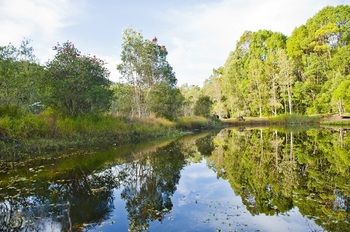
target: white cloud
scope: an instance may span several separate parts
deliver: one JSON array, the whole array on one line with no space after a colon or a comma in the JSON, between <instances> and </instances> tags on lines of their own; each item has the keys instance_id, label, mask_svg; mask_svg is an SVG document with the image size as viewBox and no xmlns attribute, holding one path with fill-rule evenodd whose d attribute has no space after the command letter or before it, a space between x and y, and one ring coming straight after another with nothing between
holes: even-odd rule
<instances>
[{"instance_id":1,"label":"white cloud","mask_svg":"<svg viewBox=\"0 0 350 232\"><path fill-rule=\"evenodd\" d=\"M234 47L241 34L246 30L270 29L276 31L280 31L289 35L293 28L302 24L325 5L350 4L350 0L216 0L197 3L193 5L181 4L161 13L159 19L163 27L156 33L168 48L169 54L169 60L176 72L179 84L187 83L201 85L205 79L209 77L213 69L223 65L229 53ZM98 10L99 1L77 0L0 0L0 45L11 43L18 44L24 37L32 40L36 55L44 62L53 56L52 46L71 37L69 33L69 26L86 23L82 18L90 16L88 10L94 9ZM108 68L111 72L111 80L115 81L119 80L119 73L115 70L119 59L113 57L112 53L99 55L99 57L106 60ZM103 50L98 46L109 46L96 41L94 45L87 48L78 46L83 51L92 51ZM102 26L109 27L114 30L114 20L106 21L102 17L98 23ZM72 36L79 44L84 44L86 34ZM156 29L157 25L145 25L144 30L152 29ZM135 7L135 5L130 6L125 5L125 11L133 11L127 7ZM114 17L118 21L118 15L105 18L110 19ZM109 4L118 4L118 2L113 2ZM139 15L134 15L136 20Z\"/></svg>"},{"instance_id":2,"label":"white cloud","mask_svg":"<svg viewBox=\"0 0 350 232\"><path fill-rule=\"evenodd\" d=\"M295 27L304 23L308 18L313 16L319 10L326 5L349 4L350 0L311 0L307 1L303 0L268 0L264 1L258 0L223 0L202 4L203 3L184 9L172 9L162 15L162 18L166 18L170 25L166 35L168 37L169 59L175 70L179 80L179 84L188 83L201 85L205 79L209 77L213 68L223 65L229 53L234 47L236 42L244 31L251 30L267 29L282 32L289 35Z\"/></svg>"},{"instance_id":3,"label":"white cloud","mask_svg":"<svg viewBox=\"0 0 350 232\"><path fill-rule=\"evenodd\" d=\"M34 48L39 57L44 60L52 55L51 48L57 42L61 35L60 30L74 24L74 20L81 12L83 2L79 0L72 1L66 0L0 0L0 30L2 33L0 39L0 45L5 45L9 43L18 44L22 39L27 38L32 40Z\"/></svg>"}]
</instances>

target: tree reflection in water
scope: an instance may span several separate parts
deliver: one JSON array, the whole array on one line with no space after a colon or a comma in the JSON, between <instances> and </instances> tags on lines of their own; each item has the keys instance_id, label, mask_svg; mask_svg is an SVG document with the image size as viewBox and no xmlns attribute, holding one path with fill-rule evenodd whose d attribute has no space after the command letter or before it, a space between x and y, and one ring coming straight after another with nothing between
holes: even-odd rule
<instances>
[{"instance_id":1,"label":"tree reflection in water","mask_svg":"<svg viewBox=\"0 0 350 232\"><path fill-rule=\"evenodd\" d=\"M344 132L341 128L339 135L330 130L313 129L301 132L290 130L259 129L240 131L233 129L228 129L220 132L214 140L215 149L209 158L209 162L221 177L228 180L233 190L241 196L244 204L252 215L261 214L274 215L286 212L297 206L302 214L315 219L317 223L327 230L332 231L349 231L350 192L349 178L350 174L350 136L344 136Z\"/></svg>"},{"instance_id":2,"label":"tree reflection in water","mask_svg":"<svg viewBox=\"0 0 350 232\"><path fill-rule=\"evenodd\" d=\"M350 199L350 187L349 183L350 169L350 138L348 131L341 129L336 131L321 129L311 129L304 131L266 128L264 129L247 129L243 130L225 129L219 133L186 137L180 140L152 149L146 149L124 155L97 153L91 163L90 168L75 162L73 167L56 175L49 172L40 178L32 174L21 178L22 172L12 174L12 179L5 175L0 183L0 231L33 231L54 230L61 231L93 229L96 225L103 224L114 212L115 198L124 200L128 219L129 231L147 231L152 221L162 221L173 208L173 197L180 179L183 167L204 159L209 167L215 171L219 177L228 181L234 192L240 196L245 207L253 215L265 214L270 216L284 214L297 207L301 214L313 219L327 231L349 231ZM121 195L116 194L116 188Z\"/></svg>"},{"instance_id":3,"label":"tree reflection in water","mask_svg":"<svg viewBox=\"0 0 350 232\"><path fill-rule=\"evenodd\" d=\"M185 159L181 151L180 143L175 142L165 147L146 154L132 154L139 159L132 160L126 159L123 164L107 168L102 171L88 174L79 168L74 169L69 173L65 173L63 179L59 178L52 181L35 181L29 188L27 181L24 186L19 182L11 183L10 188L15 190L12 194L8 195L11 191L7 192L0 205L0 231L43 231L46 227L59 231L80 230L87 224L91 226L101 223L108 218L110 213L113 209L113 190L118 188L122 185L121 197L126 201L130 231L136 231L147 230L150 220L162 220L163 216L172 209L171 197L176 189L176 185L180 178L180 171L185 164Z\"/></svg>"},{"instance_id":4,"label":"tree reflection in water","mask_svg":"<svg viewBox=\"0 0 350 232\"><path fill-rule=\"evenodd\" d=\"M121 173L126 173L125 178L124 189L121 195L126 202L126 207L128 212L129 224L129 230L134 231L140 231L147 230L149 226L149 222L155 220L162 220L165 214L171 210L173 205L171 199L172 196L176 189L176 186L180 178L180 172L185 164L185 160L179 143L173 143L164 149L161 149L148 156L146 156L141 159L125 165Z\"/></svg>"}]
</instances>

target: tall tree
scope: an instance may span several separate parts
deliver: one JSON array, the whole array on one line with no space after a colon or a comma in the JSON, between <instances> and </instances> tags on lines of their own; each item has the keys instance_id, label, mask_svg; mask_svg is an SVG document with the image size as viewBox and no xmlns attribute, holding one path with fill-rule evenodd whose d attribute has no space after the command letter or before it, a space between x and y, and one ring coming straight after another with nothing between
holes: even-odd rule
<instances>
[{"instance_id":1,"label":"tall tree","mask_svg":"<svg viewBox=\"0 0 350 232\"><path fill-rule=\"evenodd\" d=\"M94 56L82 55L80 51L70 42L66 42L61 45L59 44L53 48L57 52L53 60L48 63L47 67L49 78L48 79L52 93L49 102L52 106L58 109L59 111L71 116L76 116L92 112L99 112L109 109L112 93L109 87L111 83L108 78L109 72L104 66L104 62Z\"/></svg>"},{"instance_id":2,"label":"tall tree","mask_svg":"<svg viewBox=\"0 0 350 232\"><path fill-rule=\"evenodd\" d=\"M160 83L164 83L172 87L176 86L176 78L172 68L166 58L168 53L165 47L158 44L157 38L150 40L144 38L142 34L132 29L126 29L123 34L123 39L121 57L121 63L117 66L124 80L133 87L134 105L132 113L135 116L141 117L148 114L149 112L146 102L147 97L152 87Z\"/></svg>"}]
</instances>

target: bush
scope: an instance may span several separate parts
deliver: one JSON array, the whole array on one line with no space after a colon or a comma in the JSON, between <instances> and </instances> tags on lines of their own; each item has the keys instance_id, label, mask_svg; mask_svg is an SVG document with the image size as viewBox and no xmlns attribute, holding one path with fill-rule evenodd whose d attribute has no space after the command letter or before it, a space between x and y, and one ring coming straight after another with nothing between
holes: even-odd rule
<instances>
[{"instance_id":1,"label":"bush","mask_svg":"<svg viewBox=\"0 0 350 232\"><path fill-rule=\"evenodd\" d=\"M0 117L8 116L14 118L12 117L17 117L15 118L22 116L24 113L22 109L20 107L12 105L7 105L5 106L0 106Z\"/></svg>"},{"instance_id":2,"label":"bush","mask_svg":"<svg viewBox=\"0 0 350 232\"><path fill-rule=\"evenodd\" d=\"M15 118L7 116L3 117L0 118L0 127L8 136L20 138L39 137L44 137L48 136L49 126L47 122L36 115L31 114L27 114L20 117Z\"/></svg>"},{"instance_id":3,"label":"bush","mask_svg":"<svg viewBox=\"0 0 350 232\"><path fill-rule=\"evenodd\" d=\"M182 117L177 120L177 128L182 129L190 130L193 129L199 129L206 128L210 125L210 121L207 118L199 116L192 116L190 117Z\"/></svg>"},{"instance_id":4,"label":"bush","mask_svg":"<svg viewBox=\"0 0 350 232\"><path fill-rule=\"evenodd\" d=\"M293 124L300 124L311 123L315 123L319 122L320 118L319 116L309 116L297 114L284 114L273 117L272 116L269 120L272 122L276 123Z\"/></svg>"}]
</instances>

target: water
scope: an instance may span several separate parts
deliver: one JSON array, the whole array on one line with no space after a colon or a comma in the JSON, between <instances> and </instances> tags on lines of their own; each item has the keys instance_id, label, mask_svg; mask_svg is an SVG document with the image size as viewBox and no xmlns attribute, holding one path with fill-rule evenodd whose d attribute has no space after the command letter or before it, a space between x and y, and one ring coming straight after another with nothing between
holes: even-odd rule
<instances>
[{"instance_id":1,"label":"water","mask_svg":"<svg viewBox=\"0 0 350 232\"><path fill-rule=\"evenodd\" d=\"M177 231L350 231L350 132L344 129L303 129L245 128L233 129L187 136L175 141L159 141L151 143L113 148L98 152L82 151L72 154L52 155L20 162L2 162L0 176L0 231Z\"/></svg>"}]
</instances>

